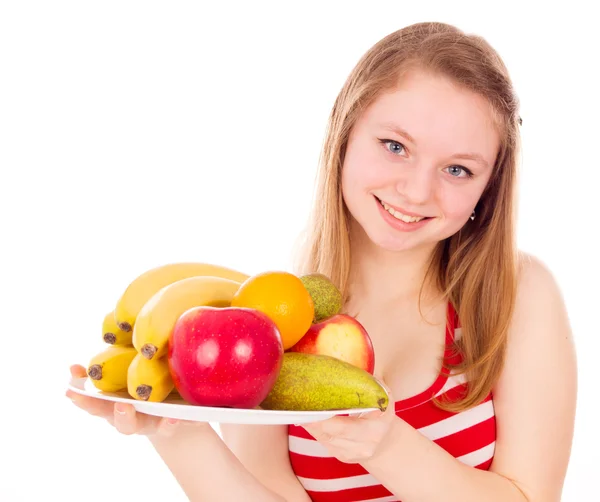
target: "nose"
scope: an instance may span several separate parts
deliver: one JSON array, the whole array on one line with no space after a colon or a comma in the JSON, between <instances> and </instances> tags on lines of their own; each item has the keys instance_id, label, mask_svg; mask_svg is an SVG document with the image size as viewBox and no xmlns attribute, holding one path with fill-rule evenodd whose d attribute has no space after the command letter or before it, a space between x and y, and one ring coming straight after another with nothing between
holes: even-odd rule
<instances>
[{"instance_id":1,"label":"nose","mask_svg":"<svg viewBox=\"0 0 600 502\"><path fill-rule=\"evenodd\" d=\"M402 174L396 185L397 190L404 200L413 205L422 205L430 201L434 194L436 179L436 170L423 165L414 165L402 173Z\"/></svg>"}]
</instances>

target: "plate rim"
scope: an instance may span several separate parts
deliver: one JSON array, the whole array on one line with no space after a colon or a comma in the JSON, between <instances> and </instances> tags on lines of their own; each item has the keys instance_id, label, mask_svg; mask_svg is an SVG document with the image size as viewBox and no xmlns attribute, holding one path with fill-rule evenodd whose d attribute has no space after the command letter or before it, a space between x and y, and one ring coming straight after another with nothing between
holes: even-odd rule
<instances>
[{"instance_id":1,"label":"plate rim","mask_svg":"<svg viewBox=\"0 0 600 502\"><path fill-rule=\"evenodd\" d=\"M94 392L86 389L86 382L89 382L89 377L84 377L71 377L68 382L68 388L74 392L90 397L116 402L123 402L142 407L147 408L159 409L163 407L173 408L181 411L193 409L205 409L209 413L225 413L237 417L249 416L250 417L283 417L287 416L304 417L312 417L316 420L345 415L355 416L364 413L375 411L379 408L359 408L343 409L321 410L301 410L297 411L289 410L273 410L241 408L213 407L184 403L140 401L130 397L123 397L114 393L97 390Z\"/></svg>"}]
</instances>

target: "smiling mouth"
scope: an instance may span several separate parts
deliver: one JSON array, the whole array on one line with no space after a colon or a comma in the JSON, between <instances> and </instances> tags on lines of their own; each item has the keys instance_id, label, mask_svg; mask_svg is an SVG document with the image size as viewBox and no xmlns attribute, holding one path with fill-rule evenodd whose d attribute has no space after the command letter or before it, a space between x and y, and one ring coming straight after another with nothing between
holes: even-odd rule
<instances>
[{"instance_id":1,"label":"smiling mouth","mask_svg":"<svg viewBox=\"0 0 600 502\"><path fill-rule=\"evenodd\" d=\"M406 223L415 223L427 219L431 219L431 217L417 216L419 217L406 215L396 210L383 201L376 197L375 197L380 205L391 215L395 218L402 221Z\"/></svg>"}]
</instances>

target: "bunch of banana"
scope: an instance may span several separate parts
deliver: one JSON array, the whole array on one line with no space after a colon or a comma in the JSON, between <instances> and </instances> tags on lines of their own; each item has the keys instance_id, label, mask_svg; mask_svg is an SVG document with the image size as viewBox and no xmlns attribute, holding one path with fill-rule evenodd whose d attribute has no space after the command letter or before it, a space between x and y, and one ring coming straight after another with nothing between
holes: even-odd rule
<instances>
[{"instance_id":1,"label":"bunch of banana","mask_svg":"<svg viewBox=\"0 0 600 502\"><path fill-rule=\"evenodd\" d=\"M165 400L174 389L174 383L171 377L167 358L165 357L158 359L148 360L136 351L136 355L129 366L127 377L127 388L129 395L135 399L154 402L161 402Z\"/></svg>"},{"instance_id":2,"label":"bunch of banana","mask_svg":"<svg viewBox=\"0 0 600 502\"><path fill-rule=\"evenodd\" d=\"M110 346L94 356L88 364L87 373L91 381L99 390L107 392L118 392L127 388L127 381L128 369L137 352L133 346Z\"/></svg>"},{"instance_id":3,"label":"bunch of banana","mask_svg":"<svg viewBox=\"0 0 600 502\"><path fill-rule=\"evenodd\" d=\"M102 340L106 343L112 345L132 346L132 331L126 332L119 328L115 320L115 314L114 310L105 315L102 325Z\"/></svg>"},{"instance_id":4,"label":"bunch of banana","mask_svg":"<svg viewBox=\"0 0 600 502\"><path fill-rule=\"evenodd\" d=\"M140 311L136 319L133 335L133 346L148 360L167 356L169 339L177 320L183 313L192 308L198 306L228 307L240 286L240 282L220 277L202 276L183 279L162 288L152 296Z\"/></svg>"},{"instance_id":5,"label":"bunch of banana","mask_svg":"<svg viewBox=\"0 0 600 502\"><path fill-rule=\"evenodd\" d=\"M87 375L95 387L102 391L109 392L119 392L127 389L127 375L128 369L137 352L132 343L132 334L122 330L116 325L114 310L105 315L102 324L102 341L109 345L91 358L87 368Z\"/></svg>"},{"instance_id":6,"label":"bunch of banana","mask_svg":"<svg viewBox=\"0 0 600 502\"><path fill-rule=\"evenodd\" d=\"M128 332L132 331L139 312L155 293L164 287L186 278L202 276L208 276L229 279L241 283L249 277L245 274L222 266L206 263L186 262L182 263L174 263L156 267L145 272L136 278L126 289L118 301L115 310L115 322L123 331Z\"/></svg>"},{"instance_id":7,"label":"bunch of banana","mask_svg":"<svg viewBox=\"0 0 600 502\"><path fill-rule=\"evenodd\" d=\"M119 299L115 309L104 317L102 328L103 341L111 346L94 356L88 366L88 375L92 383L100 390L110 392L126 391L133 399L160 402L170 395L176 395L167 360L169 337L177 320L185 311L197 306L227 307L240 286L249 276L225 267L204 263L173 263L154 268L140 275L131 282Z\"/></svg>"}]
</instances>

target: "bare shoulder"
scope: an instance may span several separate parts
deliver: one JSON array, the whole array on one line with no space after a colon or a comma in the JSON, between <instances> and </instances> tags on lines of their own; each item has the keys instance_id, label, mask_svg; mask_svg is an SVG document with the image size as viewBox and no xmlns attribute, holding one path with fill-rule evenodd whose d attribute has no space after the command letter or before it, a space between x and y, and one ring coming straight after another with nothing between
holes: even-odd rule
<instances>
[{"instance_id":1,"label":"bare shoulder","mask_svg":"<svg viewBox=\"0 0 600 502\"><path fill-rule=\"evenodd\" d=\"M508 345L506 362L508 371L513 363L538 360L540 365L545 358L565 366L561 369L569 371L565 376L574 375L575 355L572 331L565 302L558 280L547 264L537 257L522 251L519 255L517 294L508 336Z\"/></svg>"},{"instance_id":2,"label":"bare shoulder","mask_svg":"<svg viewBox=\"0 0 600 502\"><path fill-rule=\"evenodd\" d=\"M548 265L539 258L529 253L520 252L518 265L517 286L517 294L509 339L509 346L520 343L535 342L544 342L543 346L536 349L543 351L545 346L551 349L553 342L557 344L572 344L572 334L565 302L558 280ZM540 329L541 325L547 329ZM537 325L538 329L532 329ZM551 338L555 338L554 342Z\"/></svg>"},{"instance_id":3,"label":"bare shoulder","mask_svg":"<svg viewBox=\"0 0 600 502\"><path fill-rule=\"evenodd\" d=\"M544 281L548 281L554 283L554 288L558 287L555 277L548 265L539 258L529 253L522 251L518 252L518 272L519 288L542 286Z\"/></svg>"},{"instance_id":4,"label":"bare shoulder","mask_svg":"<svg viewBox=\"0 0 600 502\"><path fill-rule=\"evenodd\" d=\"M536 256L521 250L518 255L518 288L520 294L527 294L545 291L556 296L562 297L559 285L553 272L548 265Z\"/></svg>"},{"instance_id":5,"label":"bare shoulder","mask_svg":"<svg viewBox=\"0 0 600 502\"><path fill-rule=\"evenodd\" d=\"M503 370L494 390L494 405L497 421L497 437L495 457L491 469L513 480L531 501L559 501L569 461L574 428L577 387L577 375L575 349L567 310L559 284L552 271L544 262L532 255L520 253L517 296L509 329L507 351Z\"/></svg>"}]
</instances>

